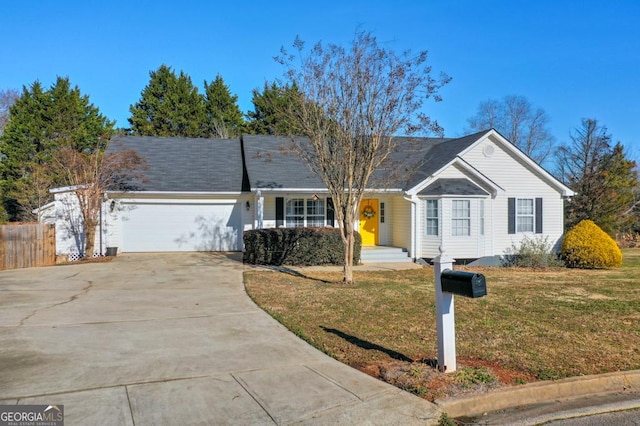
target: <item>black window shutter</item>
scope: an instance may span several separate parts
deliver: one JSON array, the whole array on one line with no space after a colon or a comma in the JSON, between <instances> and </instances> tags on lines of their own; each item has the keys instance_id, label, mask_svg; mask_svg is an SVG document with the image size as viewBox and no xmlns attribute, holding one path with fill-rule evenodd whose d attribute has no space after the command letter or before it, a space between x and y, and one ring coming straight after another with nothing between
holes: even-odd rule
<instances>
[{"instance_id":1,"label":"black window shutter","mask_svg":"<svg viewBox=\"0 0 640 426\"><path fill-rule=\"evenodd\" d=\"M516 199L514 198L508 198L508 234L515 234L516 232Z\"/></svg>"},{"instance_id":2,"label":"black window shutter","mask_svg":"<svg viewBox=\"0 0 640 426\"><path fill-rule=\"evenodd\" d=\"M543 199L541 198L536 198L535 201L535 233L539 234L543 233Z\"/></svg>"},{"instance_id":3,"label":"black window shutter","mask_svg":"<svg viewBox=\"0 0 640 426\"><path fill-rule=\"evenodd\" d=\"M278 228L284 226L284 198L282 197L276 197L276 228Z\"/></svg>"},{"instance_id":4,"label":"black window shutter","mask_svg":"<svg viewBox=\"0 0 640 426\"><path fill-rule=\"evenodd\" d=\"M328 197L327 200L327 222L329 226L334 227L335 227L335 214L334 205L332 199L333 198Z\"/></svg>"}]
</instances>

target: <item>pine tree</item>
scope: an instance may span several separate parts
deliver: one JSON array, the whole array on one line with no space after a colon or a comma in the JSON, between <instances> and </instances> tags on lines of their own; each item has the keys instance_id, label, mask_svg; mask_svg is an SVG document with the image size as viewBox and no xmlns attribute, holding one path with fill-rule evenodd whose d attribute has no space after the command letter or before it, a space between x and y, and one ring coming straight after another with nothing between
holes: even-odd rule
<instances>
[{"instance_id":1,"label":"pine tree","mask_svg":"<svg viewBox=\"0 0 640 426\"><path fill-rule=\"evenodd\" d=\"M289 86L288 84L284 86L280 86L275 83L269 84L265 83L262 93L258 89L254 89L252 93L252 102L254 106L254 111L247 112L248 122L248 130L254 134L284 135L293 134L299 134L293 121L282 112L286 110L286 105L291 102L299 96L299 91L296 85Z\"/></svg>"},{"instance_id":2,"label":"pine tree","mask_svg":"<svg viewBox=\"0 0 640 426\"><path fill-rule=\"evenodd\" d=\"M558 151L559 169L561 177L577 194L566 203L566 227L570 228L585 219L591 220L612 236L629 225L633 220L634 196L638 186L638 175L635 162L627 158L621 143L611 146L611 135L607 133L607 128L598 124L596 119L582 119L582 126L575 131L571 138L572 143L560 147Z\"/></svg>"},{"instance_id":3,"label":"pine tree","mask_svg":"<svg viewBox=\"0 0 640 426\"><path fill-rule=\"evenodd\" d=\"M114 124L102 115L97 107L90 103L88 96L82 94L77 86L72 87L68 78L59 77L49 90L43 90L42 85L37 81L32 84L30 88L23 87L22 93L10 110L10 118L0 139L0 151L3 155L3 160L0 164L0 177L2 181L2 202L11 220L33 220L32 210L40 206L45 202L42 195L42 184L55 186L60 182L55 175L47 176L45 170L53 152L63 147L68 147L78 151L91 152L102 149L110 138Z\"/></svg>"},{"instance_id":4,"label":"pine tree","mask_svg":"<svg viewBox=\"0 0 640 426\"><path fill-rule=\"evenodd\" d=\"M163 64L155 71L150 72L150 82L142 91L140 100L134 105L130 106L131 116L128 120L132 127L132 133L136 135L186 137L202 137L205 113L203 97L198 93L198 89L194 86L190 77L181 70L179 77L170 67Z\"/></svg>"},{"instance_id":5,"label":"pine tree","mask_svg":"<svg viewBox=\"0 0 640 426\"><path fill-rule=\"evenodd\" d=\"M214 81L210 83L204 82L205 96L205 108L206 120L204 124L204 132L203 136L209 137L226 138L239 136L244 129L245 123L241 112L237 104L238 96L232 94L220 75L217 75Z\"/></svg>"},{"instance_id":6,"label":"pine tree","mask_svg":"<svg viewBox=\"0 0 640 426\"><path fill-rule=\"evenodd\" d=\"M633 228L637 220L634 211L638 203L636 196L639 183L638 176L637 165L635 161L628 159L624 150L624 147L619 141L613 148L611 153L604 158L602 168L602 173L605 186L607 189L605 198L608 202L602 204L600 214L603 227L613 232L625 231Z\"/></svg>"}]
</instances>

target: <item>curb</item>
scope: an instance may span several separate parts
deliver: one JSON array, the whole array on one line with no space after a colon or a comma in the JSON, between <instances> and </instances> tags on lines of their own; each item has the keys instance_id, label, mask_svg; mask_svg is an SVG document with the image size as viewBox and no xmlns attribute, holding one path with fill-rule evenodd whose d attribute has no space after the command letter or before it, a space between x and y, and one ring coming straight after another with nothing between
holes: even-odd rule
<instances>
[{"instance_id":1,"label":"curb","mask_svg":"<svg viewBox=\"0 0 640 426\"><path fill-rule=\"evenodd\" d=\"M481 415L485 413L515 407L554 401L560 399L576 398L606 393L619 392L640 392L640 370L632 370L633 371L618 372L595 375L575 377L554 381L546 381L498 389L479 396L457 397L436 400L435 404L451 417L474 416Z\"/></svg>"}]
</instances>

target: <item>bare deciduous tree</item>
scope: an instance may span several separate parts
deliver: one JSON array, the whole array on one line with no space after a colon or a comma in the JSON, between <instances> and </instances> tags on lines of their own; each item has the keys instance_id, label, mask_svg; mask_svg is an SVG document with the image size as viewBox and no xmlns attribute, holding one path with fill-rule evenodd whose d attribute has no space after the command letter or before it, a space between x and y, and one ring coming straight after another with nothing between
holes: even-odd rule
<instances>
[{"instance_id":1,"label":"bare deciduous tree","mask_svg":"<svg viewBox=\"0 0 640 426\"><path fill-rule=\"evenodd\" d=\"M480 104L475 116L471 117L468 121L470 131L480 131L492 128L497 130L535 161L541 165L553 151L554 139L547 127L549 120L544 110L540 108L534 108L528 100L522 96L511 95L504 97L501 101L490 99Z\"/></svg>"},{"instance_id":2,"label":"bare deciduous tree","mask_svg":"<svg viewBox=\"0 0 640 426\"><path fill-rule=\"evenodd\" d=\"M21 216L24 221L40 222L41 212L40 208L50 201L52 197L49 190L54 186L54 175L49 164L34 163L26 170L27 174L24 179L18 181L16 185L18 195L17 199L20 204L21 210Z\"/></svg>"},{"instance_id":3,"label":"bare deciduous tree","mask_svg":"<svg viewBox=\"0 0 640 426\"><path fill-rule=\"evenodd\" d=\"M299 89L296 99L286 104L284 114L306 138L302 139L291 135L295 150L322 179L332 197L345 248L344 282L353 282L354 226L358 217L359 205L372 175L395 150L397 141L393 136L399 134L410 135L425 131L442 132L440 126L421 111L424 101L432 96L437 101L441 100L438 90L451 79L442 73L438 78L432 77L430 67L426 64L428 52L422 51L415 55L408 51L400 55L378 45L376 38L369 32L357 32L348 49L334 44L325 45L318 43L309 51L304 50L304 43L297 37L294 43L295 56L283 48L277 60L286 67L286 81Z\"/></svg>"},{"instance_id":4,"label":"bare deciduous tree","mask_svg":"<svg viewBox=\"0 0 640 426\"><path fill-rule=\"evenodd\" d=\"M99 221L100 208L105 192L109 190L124 190L129 189L132 182L141 181L143 177L144 161L132 150L116 150L109 152L105 150L87 151L80 152L69 147L64 147L53 153L52 166L67 185L71 187L77 198L84 228L85 254L89 256L94 254L94 246L95 234Z\"/></svg>"},{"instance_id":5,"label":"bare deciduous tree","mask_svg":"<svg viewBox=\"0 0 640 426\"><path fill-rule=\"evenodd\" d=\"M0 135L2 135L4 128L9 120L11 107L19 96L19 91L12 89L5 90L0 90Z\"/></svg>"},{"instance_id":6,"label":"bare deciduous tree","mask_svg":"<svg viewBox=\"0 0 640 426\"><path fill-rule=\"evenodd\" d=\"M230 132L229 126L220 120L213 119L210 124L211 128L211 134L208 136L214 138L226 139L230 138Z\"/></svg>"}]
</instances>

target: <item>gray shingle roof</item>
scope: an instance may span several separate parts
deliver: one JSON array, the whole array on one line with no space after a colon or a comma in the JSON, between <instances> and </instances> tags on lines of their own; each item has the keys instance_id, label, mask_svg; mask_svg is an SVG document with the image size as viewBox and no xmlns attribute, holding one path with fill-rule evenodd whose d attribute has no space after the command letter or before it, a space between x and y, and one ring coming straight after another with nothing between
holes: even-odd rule
<instances>
[{"instance_id":1,"label":"gray shingle roof","mask_svg":"<svg viewBox=\"0 0 640 426\"><path fill-rule=\"evenodd\" d=\"M414 173L410 177L404 189L409 189L417 185L429 177L456 158L460 153L475 143L481 137L490 131L486 130L474 134L455 139L448 139L436 140L430 144L422 158L421 162Z\"/></svg>"},{"instance_id":2,"label":"gray shingle roof","mask_svg":"<svg viewBox=\"0 0 640 426\"><path fill-rule=\"evenodd\" d=\"M246 166L250 184L252 189L278 188L301 189L313 189L326 188L322 181L291 148L291 142L290 138L264 135L243 135L243 141Z\"/></svg>"},{"instance_id":3,"label":"gray shingle roof","mask_svg":"<svg viewBox=\"0 0 640 426\"><path fill-rule=\"evenodd\" d=\"M243 172L240 139L216 139L194 138L125 136L123 137L113 137L109 146L109 150L125 149L133 149L145 160L146 166L142 173L145 181L141 185L141 190L152 191L199 192L239 192L243 190Z\"/></svg>"},{"instance_id":4,"label":"gray shingle roof","mask_svg":"<svg viewBox=\"0 0 640 426\"><path fill-rule=\"evenodd\" d=\"M490 194L466 178L440 178L435 181L417 194L419 195L430 196L453 195L466 196L483 195L485 196Z\"/></svg>"},{"instance_id":5,"label":"gray shingle roof","mask_svg":"<svg viewBox=\"0 0 640 426\"><path fill-rule=\"evenodd\" d=\"M288 138L265 135L244 135L241 139L220 139L123 136L113 137L108 150L133 149L146 161L146 168L143 172L145 179L139 190L165 192L238 192L259 189L277 188L302 190L309 189L317 190L325 187L322 181L291 148L291 142ZM391 154L385 165L372 176L369 188L399 188L407 190L415 186L450 162L488 131L484 131L457 139L435 138L397 137L397 150Z\"/></svg>"},{"instance_id":6,"label":"gray shingle roof","mask_svg":"<svg viewBox=\"0 0 640 426\"><path fill-rule=\"evenodd\" d=\"M439 143L451 140L444 138L404 137L395 137L394 141L396 145L394 152L390 153L385 162L379 169L374 172L370 180L370 188L382 188L409 189L412 185L413 177L420 169L423 159L432 148Z\"/></svg>"}]
</instances>

